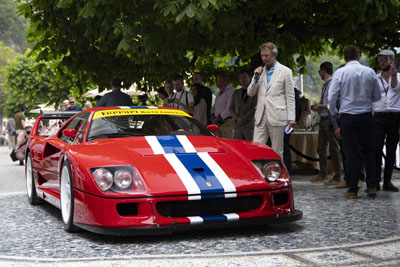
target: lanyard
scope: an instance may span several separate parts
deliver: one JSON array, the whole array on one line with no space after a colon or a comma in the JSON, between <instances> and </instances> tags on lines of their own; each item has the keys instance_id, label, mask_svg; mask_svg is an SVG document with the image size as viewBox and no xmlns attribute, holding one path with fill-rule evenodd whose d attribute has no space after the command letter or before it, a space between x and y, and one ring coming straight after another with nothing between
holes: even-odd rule
<instances>
[{"instance_id":1,"label":"lanyard","mask_svg":"<svg viewBox=\"0 0 400 267\"><path fill-rule=\"evenodd\" d=\"M386 97L389 89L389 83L388 86L385 88L382 77L380 75L379 79L380 78L382 86L384 90Z\"/></svg>"}]
</instances>

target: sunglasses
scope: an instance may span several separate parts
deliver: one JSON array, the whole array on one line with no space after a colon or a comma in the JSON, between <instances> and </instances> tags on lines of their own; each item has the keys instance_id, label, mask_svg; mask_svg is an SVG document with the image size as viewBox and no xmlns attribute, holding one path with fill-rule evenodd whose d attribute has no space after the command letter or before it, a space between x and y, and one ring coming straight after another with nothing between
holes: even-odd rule
<instances>
[{"instance_id":1,"label":"sunglasses","mask_svg":"<svg viewBox=\"0 0 400 267\"><path fill-rule=\"evenodd\" d=\"M26 131L27 134L30 134L32 132L30 131Z\"/></svg>"},{"instance_id":2,"label":"sunglasses","mask_svg":"<svg viewBox=\"0 0 400 267\"><path fill-rule=\"evenodd\" d=\"M380 57L382 58L378 58L378 62L381 63L379 62L384 62L385 63L389 61L389 59L387 58Z\"/></svg>"},{"instance_id":3,"label":"sunglasses","mask_svg":"<svg viewBox=\"0 0 400 267\"><path fill-rule=\"evenodd\" d=\"M76 102L71 101L73 102L69 102L69 104L74 104Z\"/></svg>"}]
</instances>

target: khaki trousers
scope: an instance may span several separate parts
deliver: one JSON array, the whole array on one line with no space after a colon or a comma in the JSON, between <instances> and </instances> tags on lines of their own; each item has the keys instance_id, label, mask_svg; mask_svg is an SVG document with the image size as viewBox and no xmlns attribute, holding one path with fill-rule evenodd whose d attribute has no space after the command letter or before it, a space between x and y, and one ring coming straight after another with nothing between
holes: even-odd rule
<instances>
[{"instance_id":1,"label":"khaki trousers","mask_svg":"<svg viewBox=\"0 0 400 267\"><path fill-rule=\"evenodd\" d=\"M268 123L268 120L266 114L264 113L260 123L259 125L255 125L254 130L253 141L265 144L270 137L271 141L271 145L273 150L282 158L283 158L283 148L284 134L284 130L285 126L273 126Z\"/></svg>"}]
</instances>

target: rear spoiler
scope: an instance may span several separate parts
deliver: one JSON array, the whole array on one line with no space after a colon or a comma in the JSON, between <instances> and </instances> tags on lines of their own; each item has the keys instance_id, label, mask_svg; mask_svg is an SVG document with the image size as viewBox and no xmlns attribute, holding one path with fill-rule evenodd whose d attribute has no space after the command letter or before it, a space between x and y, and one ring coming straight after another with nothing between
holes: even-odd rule
<instances>
[{"instance_id":1,"label":"rear spoiler","mask_svg":"<svg viewBox=\"0 0 400 267\"><path fill-rule=\"evenodd\" d=\"M61 111L59 112L44 112L42 115L44 119L68 119L75 115L77 113L81 111Z\"/></svg>"}]
</instances>

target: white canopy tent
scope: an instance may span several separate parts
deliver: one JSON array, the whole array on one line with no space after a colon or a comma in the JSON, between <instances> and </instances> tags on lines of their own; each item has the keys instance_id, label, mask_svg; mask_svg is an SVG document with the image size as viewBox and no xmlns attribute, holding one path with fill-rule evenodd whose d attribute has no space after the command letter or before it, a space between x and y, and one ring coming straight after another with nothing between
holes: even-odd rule
<instances>
[{"instance_id":1,"label":"white canopy tent","mask_svg":"<svg viewBox=\"0 0 400 267\"><path fill-rule=\"evenodd\" d=\"M145 92L138 90L135 89L137 88L136 84L134 84L130 86L129 89L121 89L121 91L127 94L132 97L145 94ZM112 91L109 89L104 90L100 92L98 88L89 91L84 94L83 97L94 97L98 95L101 96L106 95L104 94L108 93ZM156 95L152 92L150 92L150 95L152 96Z\"/></svg>"},{"instance_id":2,"label":"white canopy tent","mask_svg":"<svg viewBox=\"0 0 400 267\"><path fill-rule=\"evenodd\" d=\"M54 106L54 105L47 106L46 104L39 104L39 108L34 109L29 111L31 113L38 113L38 114L42 112L54 112L56 110Z\"/></svg>"}]
</instances>

